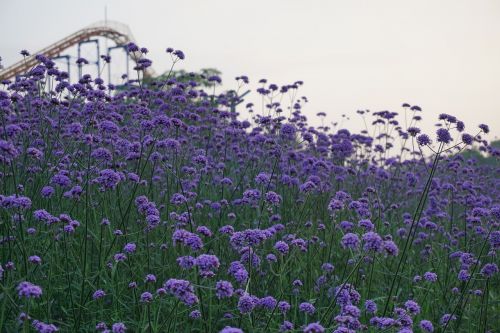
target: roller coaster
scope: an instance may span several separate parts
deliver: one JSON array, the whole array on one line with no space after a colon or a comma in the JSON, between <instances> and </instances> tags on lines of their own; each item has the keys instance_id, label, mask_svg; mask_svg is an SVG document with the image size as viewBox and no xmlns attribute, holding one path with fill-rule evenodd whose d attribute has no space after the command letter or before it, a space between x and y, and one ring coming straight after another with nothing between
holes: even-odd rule
<instances>
[{"instance_id":1,"label":"roller coaster","mask_svg":"<svg viewBox=\"0 0 500 333\"><path fill-rule=\"evenodd\" d=\"M78 46L78 57L80 57L81 45L88 43L96 43L97 58L95 63L100 74L100 52L99 43L96 37L103 37L113 41L115 45L106 49L106 56L114 49L123 48L129 43L134 41L133 35L127 25L113 21L101 21L88 26L77 31L35 53L0 71L0 81L13 79L28 72L31 68L37 64L36 55L41 54L52 59L65 59L68 67L68 73L70 68L69 55L63 55L64 51L74 46ZM150 68L143 72L145 77L150 77L154 76L154 71ZM128 64L129 58L134 61L140 57L137 55L132 54L127 56L127 74L128 72ZM108 65L108 80L110 82L111 70ZM81 65L79 68L79 75L81 78L82 72Z\"/></svg>"}]
</instances>

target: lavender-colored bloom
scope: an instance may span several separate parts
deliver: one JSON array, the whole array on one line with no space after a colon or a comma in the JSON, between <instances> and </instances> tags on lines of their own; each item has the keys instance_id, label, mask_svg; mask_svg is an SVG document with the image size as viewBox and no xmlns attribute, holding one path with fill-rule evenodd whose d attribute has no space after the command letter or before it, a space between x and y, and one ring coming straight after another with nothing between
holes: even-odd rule
<instances>
[{"instance_id":1,"label":"lavender-colored bloom","mask_svg":"<svg viewBox=\"0 0 500 333\"><path fill-rule=\"evenodd\" d=\"M488 278L490 278L494 275L499 272L499 270L498 266L494 263L486 263L481 270L481 274Z\"/></svg>"},{"instance_id":2,"label":"lavender-colored bloom","mask_svg":"<svg viewBox=\"0 0 500 333\"><path fill-rule=\"evenodd\" d=\"M254 308L256 304L254 298L248 295L243 295L243 296L239 298L238 304L237 306L239 311L243 314L250 313Z\"/></svg>"},{"instance_id":3,"label":"lavender-colored bloom","mask_svg":"<svg viewBox=\"0 0 500 333\"><path fill-rule=\"evenodd\" d=\"M147 274L144 280L147 283L153 283L157 281L155 280L157 280L155 275L153 274Z\"/></svg>"},{"instance_id":4,"label":"lavender-colored bloom","mask_svg":"<svg viewBox=\"0 0 500 333\"><path fill-rule=\"evenodd\" d=\"M412 300L409 300L405 302L405 307L406 309L410 314L415 315L420 313L420 306L416 302Z\"/></svg>"},{"instance_id":5,"label":"lavender-colored bloom","mask_svg":"<svg viewBox=\"0 0 500 333\"><path fill-rule=\"evenodd\" d=\"M271 263L273 262L277 262L278 259L277 259L276 255L275 255L271 253L272 254L268 254L266 257L266 260Z\"/></svg>"},{"instance_id":6,"label":"lavender-colored bloom","mask_svg":"<svg viewBox=\"0 0 500 333\"><path fill-rule=\"evenodd\" d=\"M40 257L35 255L28 257L28 261L34 264L38 264L37 265L41 264L42 261Z\"/></svg>"},{"instance_id":7,"label":"lavender-colored bloom","mask_svg":"<svg viewBox=\"0 0 500 333\"><path fill-rule=\"evenodd\" d=\"M278 309L281 313L286 314L291 308L290 304L288 302L284 301L279 301L277 307Z\"/></svg>"},{"instance_id":8,"label":"lavender-colored bloom","mask_svg":"<svg viewBox=\"0 0 500 333\"><path fill-rule=\"evenodd\" d=\"M437 274L432 272L425 272L423 276L425 280L429 281L430 282L436 282L438 277L437 278Z\"/></svg>"},{"instance_id":9,"label":"lavender-colored bloom","mask_svg":"<svg viewBox=\"0 0 500 333\"><path fill-rule=\"evenodd\" d=\"M202 271L209 271L216 270L220 265L219 258L218 260L217 256L213 255L202 254L196 258L195 265Z\"/></svg>"},{"instance_id":10,"label":"lavender-colored bloom","mask_svg":"<svg viewBox=\"0 0 500 333\"><path fill-rule=\"evenodd\" d=\"M197 310L193 310L191 313L190 311L189 318L193 319L197 320L195 319L200 319L202 316L201 311Z\"/></svg>"},{"instance_id":11,"label":"lavender-colored bloom","mask_svg":"<svg viewBox=\"0 0 500 333\"><path fill-rule=\"evenodd\" d=\"M310 315L314 314L316 310L314 306L310 303L306 302L304 302L299 305L299 311L304 312Z\"/></svg>"},{"instance_id":12,"label":"lavender-colored bloom","mask_svg":"<svg viewBox=\"0 0 500 333\"><path fill-rule=\"evenodd\" d=\"M470 135L466 133L463 133L462 136L462 140L465 144L470 145L473 143L473 139L475 139Z\"/></svg>"},{"instance_id":13,"label":"lavender-colored bloom","mask_svg":"<svg viewBox=\"0 0 500 333\"><path fill-rule=\"evenodd\" d=\"M452 140L452 139L451 135L447 129L443 128L439 128L437 131L437 141L443 143L447 144L451 142Z\"/></svg>"},{"instance_id":14,"label":"lavender-colored bloom","mask_svg":"<svg viewBox=\"0 0 500 333\"><path fill-rule=\"evenodd\" d=\"M220 333L245 333L241 329L228 326L227 326L218 332Z\"/></svg>"},{"instance_id":15,"label":"lavender-colored bloom","mask_svg":"<svg viewBox=\"0 0 500 333\"><path fill-rule=\"evenodd\" d=\"M422 134L417 137L417 143L421 146L425 146L431 144L431 140L428 135L424 134Z\"/></svg>"},{"instance_id":16,"label":"lavender-colored bloom","mask_svg":"<svg viewBox=\"0 0 500 333\"><path fill-rule=\"evenodd\" d=\"M271 296L267 296L260 299L259 300L257 304L259 306L265 309L273 311L277 304L277 300L273 297Z\"/></svg>"},{"instance_id":17,"label":"lavender-colored bloom","mask_svg":"<svg viewBox=\"0 0 500 333\"><path fill-rule=\"evenodd\" d=\"M114 258L115 262L122 262L126 260L127 258L127 256L123 253L119 253L115 254L113 258Z\"/></svg>"},{"instance_id":18,"label":"lavender-colored bloom","mask_svg":"<svg viewBox=\"0 0 500 333\"><path fill-rule=\"evenodd\" d=\"M277 206L281 203L282 199L282 197L278 194L272 191L270 191L265 194L266 201L270 204Z\"/></svg>"},{"instance_id":19,"label":"lavender-colored bloom","mask_svg":"<svg viewBox=\"0 0 500 333\"><path fill-rule=\"evenodd\" d=\"M153 295L149 292L143 292L140 297L141 302L146 303L150 303L153 299Z\"/></svg>"},{"instance_id":20,"label":"lavender-colored bloom","mask_svg":"<svg viewBox=\"0 0 500 333\"><path fill-rule=\"evenodd\" d=\"M294 328L294 327L293 323L290 322L285 320L280 326L280 332L288 332L293 330Z\"/></svg>"},{"instance_id":21,"label":"lavender-colored bloom","mask_svg":"<svg viewBox=\"0 0 500 333\"><path fill-rule=\"evenodd\" d=\"M127 329L124 323L118 322L119 323L114 323L112 326L112 332L115 333L125 333Z\"/></svg>"},{"instance_id":22,"label":"lavender-colored bloom","mask_svg":"<svg viewBox=\"0 0 500 333\"><path fill-rule=\"evenodd\" d=\"M17 289L19 297L34 298L39 298L42 294L42 288L38 286L33 284L30 282L25 281L20 283L19 284L16 289Z\"/></svg>"},{"instance_id":23,"label":"lavender-colored bloom","mask_svg":"<svg viewBox=\"0 0 500 333\"><path fill-rule=\"evenodd\" d=\"M33 320L32 325L39 333L50 333L55 332L59 330L54 324L48 324L37 320Z\"/></svg>"},{"instance_id":24,"label":"lavender-colored bloom","mask_svg":"<svg viewBox=\"0 0 500 333\"><path fill-rule=\"evenodd\" d=\"M186 270L189 269L193 268L195 266L196 260L194 257L190 256L181 256L176 259L177 262L180 267Z\"/></svg>"},{"instance_id":25,"label":"lavender-colored bloom","mask_svg":"<svg viewBox=\"0 0 500 333\"><path fill-rule=\"evenodd\" d=\"M489 241L492 248L495 249L500 248L500 230L496 230L498 231L492 231L490 234Z\"/></svg>"},{"instance_id":26,"label":"lavender-colored bloom","mask_svg":"<svg viewBox=\"0 0 500 333\"><path fill-rule=\"evenodd\" d=\"M101 289L97 290L93 293L93 299L96 300L97 300L104 297L107 294Z\"/></svg>"},{"instance_id":27,"label":"lavender-colored bloom","mask_svg":"<svg viewBox=\"0 0 500 333\"><path fill-rule=\"evenodd\" d=\"M350 249L354 250L358 248L359 246L360 241L358 235L357 235L353 233L346 233L342 238L341 242L341 246L345 249Z\"/></svg>"},{"instance_id":28,"label":"lavender-colored bloom","mask_svg":"<svg viewBox=\"0 0 500 333\"><path fill-rule=\"evenodd\" d=\"M134 243L128 243L124 246L123 250L124 252L129 253L134 253L136 250L136 244Z\"/></svg>"},{"instance_id":29,"label":"lavender-colored bloom","mask_svg":"<svg viewBox=\"0 0 500 333\"><path fill-rule=\"evenodd\" d=\"M317 323L311 323L306 326L303 331L305 333L321 333L325 332L325 330L323 326L318 323L320 322L315 322Z\"/></svg>"},{"instance_id":30,"label":"lavender-colored bloom","mask_svg":"<svg viewBox=\"0 0 500 333\"><path fill-rule=\"evenodd\" d=\"M287 254L289 250L289 247L287 243L282 241L278 241L274 246L275 249L282 254Z\"/></svg>"},{"instance_id":31,"label":"lavender-colored bloom","mask_svg":"<svg viewBox=\"0 0 500 333\"><path fill-rule=\"evenodd\" d=\"M100 172L100 176L96 179L96 182L101 185L104 189L114 189L121 180L121 175L118 173L110 169L105 169Z\"/></svg>"},{"instance_id":32,"label":"lavender-colored bloom","mask_svg":"<svg viewBox=\"0 0 500 333\"><path fill-rule=\"evenodd\" d=\"M386 253L390 256L397 256L399 252L399 250L396 244L391 240L387 241L384 241L383 247Z\"/></svg>"},{"instance_id":33,"label":"lavender-colored bloom","mask_svg":"<svg viewBox=\"0 0 500 333\"><path fill-rule=\"evenodd\" d=\"M478 127L485 133L487 133L485 134L489 133L490 129L489 131L489 126L485 124L480 124Z\"/></svg>"},{"instance_id":34,"label":"lavender-colored bloom","mask_svg":"<svg viewBox=\"0 0 500 333\"><path fill-rule=\"evenodd\" d=\"M190 282L186 280L170 279L165 282L164 287L167 292L175 296L184 303L189 306L191 306L199 302L198 297L194 294L194 290Z\"/></svg>"},{"instance_id":35,"label":"lavender-colored bloom","mask_svg":"<svg viewBox=\"0 0 500 333\"><path fill-rule=\"evenodd\" d=\"M232 285L229 281L225 281L221 280L216 283L216 294L217 298L221 299L226 297L230 297L233 295L234 289Z\"/></svg>"},{"instance_id":36,"label":"lavender-colored bloom","mask_svg":"<svg viewBox=\"0 0 500 333\"><path fill-rule=\"evenodd\" d=\"M362 238L364 243L363 248L366 252L367 251L381 252L383 248L383 242L381 236L374 232L368 232L364 234Z\"/></svg>"},{"instance_id":37,"label":"lavender-colored bloom","mask_svg":"<svg viewBox=\"0 0 500 333\"><path fill-rule=\"evenodd\" d=\"M367 300L365 303L365 308L367 312L367 313L374 314L377 312L377 306L375 302L371 300Z\"/></svg>"},{"instance_id":38,"label":"lavender-colored bloom","mask_svg":"<svg viewBox=\"0 0 500 333\"><path fill-rule=\"evenodd\" d=\"M431 333L434 332L434 328L432 322L431 322L428 320L421 320L419 324L420 327L423 331Z\"/></svg>"},{"instance_id":39,"label":"lavender-colored bloom","mask_svg":"<svg viewBox=\"0 0 500 333\"><path fill-rule=\"evenodd\" d=\"M469 272L467 270L463 269L464 270L460 270L458 274L458 279L461 281L467 281L469 280L471 276Z\"/></svg>"},{"instance_id":40,"label":"lavender-colored bloom","mask_svg":"<svg viewBox=\"0 0 500 333\"><path fill-rule=\"evenodd\" d=\"M100 322L96 324L95 329L98 331L103 331L108 329L108 328L105 322Z\"/></svg>"},{"instance_id":41,"label":"lavender-colored bloom","mask_svg":"<svg viewBox=\"0 0 500 333\"><path fill-rule=\"evenodd\" d=\"M203 236L210 237L212 236L212 234L211 230L207 227L203 226L199 226L197 229L197 232L203 235Z\"/></svg>"},{"instance_id":42,"label":"lavender-colored bloom","mask_svg":"<svg viewBox=\"0 0 500 333\"><path fill-rule=\"evenodd\" d=\"M199 236L198 236L183 229L179 229L174 232L172 237L174 246L178 243L191 247L194 250L198 250L202 248L203 247L203 243Z\"/></svg>"},{"instance_id":43,"label":"lavender-colored bloom","mask_svg":"<svg viewBox=\"0 0 500 333\"><path fill-rule=\"evenodd\" d=\"M450 321L452 321L456 320L456 316L454 315L448 314L444 314L440 319L440 324L444 326Z\"/></svg>"},{"instance_id":44,"label":"lavender-colored bloom","mask_svg":"<svg viewBox=\"0 0 500 333\"><path fill-rule=\"evenodd\" d=\"M51 186L44 186L41 190L41 195L45 198L49 198L53 195L55 191L53 187Z\"/></svg>"}]
</instances>

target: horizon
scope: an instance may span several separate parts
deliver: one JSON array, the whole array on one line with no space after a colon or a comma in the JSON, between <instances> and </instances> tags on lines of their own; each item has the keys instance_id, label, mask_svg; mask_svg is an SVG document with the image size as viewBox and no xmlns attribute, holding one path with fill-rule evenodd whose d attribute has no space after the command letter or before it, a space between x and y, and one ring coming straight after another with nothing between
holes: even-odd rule
<instances>
[{"instance_id":1,"label":"horizon","mask_svg":"<svg viewBox=\"0 0 500 333\"><path fill-rule=\"evenodd\" d=\"M422 106L424 121L421 128L432 133L439 113L449 113L464 121L469 130L484 122L490 126L489 140L498 139L500 132L500 95L495 91L500 85L500 45L494 42L500 40L500 3L486 0L473 3L465 1L445 1L438 4L426 1L404 5L396 1L383 1L384 5L354 1L350 3L315 1L306 4L296 1L276 1L248 4L226 0L208 4L195 0L172 4L149 1L140 9L131 1L92 1L81 3L50 0L42 3L34 1L23 3L9 1L0 15L0 29L5 32L9 27L17 26L15 34L4 34L0 48L3 66L7 67L21 59L20 50L26 49L33 53L77 30L104 18L106 7L108 19L125 23L129 26L139 46L148 47L157 74L166 71L170 64L164 50L170 46L184 51L187 59L176 68L195 72L203 68L216 68L222 72L223 89L235 88L234 76L248 75L253 89L259 79L264 78L279 85L301 80L305 83L298 93L310 99L303 111L313 125L319 125L316 114L323 111L327 114L326 123L339 121L344 113L352 119L343 126L356 131L362 130L362 123L356 116L357 109L402 111L401 103ZM241 24L240 13L260 19L261 24Z\"/></svg>"}]
</instances>

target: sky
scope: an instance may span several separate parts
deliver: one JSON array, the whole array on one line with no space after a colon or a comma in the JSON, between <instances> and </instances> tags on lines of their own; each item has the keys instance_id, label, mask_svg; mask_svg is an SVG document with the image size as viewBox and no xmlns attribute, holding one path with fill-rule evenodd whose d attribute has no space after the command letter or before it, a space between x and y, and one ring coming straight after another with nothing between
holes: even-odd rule
<instances>
[{"instance_id":1,"label":"sky","mask_svg":"<svg viewBox=\"0 0 500 333\"><path fill-rule=\"evenodd\" d=\"M249 76L255 88L258 80L264 78L279 85L292 83L302 79L305 83L299 92L310 100L303 112L312 120L319 111L327 113L327 122L339 122L343 113L351 117L344 127L357 130L365 127L355 113L359 109L402 111L401 104L405 102L422 106L425 121L422 126L430 133L439 113L452 114L464 121L471 134L475 134L476 126L481 123L489 124L491 132L488 138L492 140L500 136L500 0L418 0L413 1L399 0L323 0L184 0L180 1L82 0L0 0L0 53L4 67L20 59L19 50L24 49L34 52L93 22L103 20L106 6L108 19L127 23L138 44L148 48L156 72L164 72L172 64L164 49L170 46L184 51L186 58L178 67L191 71L212 67L221 70L224 88L235 88L234 77L244 74Z\"/></svg>"}]
</instances>

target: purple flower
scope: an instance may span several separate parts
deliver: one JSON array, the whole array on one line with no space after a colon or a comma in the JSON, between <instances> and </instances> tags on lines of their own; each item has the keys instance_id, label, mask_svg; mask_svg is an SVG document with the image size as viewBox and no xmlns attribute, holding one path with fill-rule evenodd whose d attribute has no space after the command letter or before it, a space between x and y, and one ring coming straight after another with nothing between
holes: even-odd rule
<instances>
[{"instance_id":1,"label":"purple flower","mask_svg":"<svg viewBox=\"0 0 500 333\"><path fill-rule=\"evenodd\" d=\"M202 272L207 271L212 271L218 269L220 265L219 258L218 260L217 256L213 255L202 254L196 258L195 264Z\"/></svg>"},{"instance_id":2,"label":"purple flower","mask_svg":"<svg viewBox=\"0 0 500 333\"><path fill-rule=\"evenodd\" d=\"M436 282L438 277L437 278L437 274L432 272L425 272L423 276L425 280L429 281L430 282Z\"/></svg>"},{"instance_id":3,"label":"purple flower","mask_svg":"<svg viewBox=\"0 0 500 333\"><path fill-rule=\"evenodd\" d=\"M46 198L50 198L54 193L55 191L53 187L49 186L45 186L41 189L41 193L42 197Z\"/></svg>"},{"instance_id":4,"label":"purple flower","mask_svg":"<svg viewBox=\"0 0 500 333\"><path fill-rule=\"evenodd\" d=\"M399 250L397 246L392 240L387 240L389 241L384 241L384 242L383 246L386 253L390 256L397 256L399 252Z\"/></svg>"},{"instance_id":5,"label":"purple flower","mask_svg":"<svg viewBox=\"0 0 500 333\"><path fill-rule=\"evenodd\" d=\"M433 323L428 320L421 320L419 324L420 327L423 331L431 333L434 331Z\"/></svg>"},{"instance_id":6,"label":"purple flower","mask_svg":"<svg viewBox=\"0 0 500 333\"><path fill-rule=\"evenodd\" d=\"M124 252L129 253L134 253L136 250L136 244L134 243L128 243L124 246L123 250Z\"/></svg>"},{"instance_id":7,"label":"purple flower","mask_svg":"<svg viewBox=\"0 0 500 333\"><path fill-rule=\"evenodd\" d=\"M325 332L325 331L324 327L319 324L319 322L315 322L317 323L311 323L306 326L303 331L305 333L321 333Z\"/></svg>"},{"instance_id":8,"label":"purple flower","mask_svg":"<svg viewBox=\"0 0 500 333\"><path fill-rule=\"evenodd\" d=\"M381 252L383 248L383 241L381 237L377 233L373 232L369 232L365 233L362 238L364 243L363 248L366 252L367 251Z\"/></svg>"},{"instance_id":9,"label":"purple flower","mask_svg":"<svg viewBox=\"0 0 500 333\"><path fill-rule=\"evenodd\" d=\"M272 191L270 191L265 194L266 201L270 204L277 206L281 203L282 199L282 197L278 194Z\"/></svg>"},{"instance_id":10,"label":"purple flower","mask_svg":"<svg viewBox=\"0 0 500 333\"><path fill-rule=\"evenodd\" d=\"M107 294L101 289L97 290L93 293L93 299L96 300L104 297Z\"/></svg>"},{"instance_id":11,"label":"purple flower","mask_svg":"<svg viewBox=\"0 0 500 333\"><path fill-rule=\"evenodd\" d=\"M232 285L229 281L225 281L221 280L216 283L216 294L217 298L221 299L226 297L230 297L233 295L234 289Z\"/></svg>"},{"instance_id":12,"label":"purple flower","mask_svg":"<svg viewBox=\"0 0 500 333\"><path fill-rule=\"evenodd\" d=\"M28 261L34 264L41 264L42 261L40 257L35 255L28 257Z\"/></svg>"},{"instance_id":13,"label":"purple flower","mask_svg":"<svg viewBox=\"0 0 500 333\"><path fill-rule=\"evenodd\" d=\"M421 146L426 146L430 144L431 144L431 140L428 135L424 134L422 134L417 137L417 143Z\"/></svg>"},{"instance_id":14,"label":"purple flower","mask_svg":"<svg viewBox=\"0 0 500 333\"><path fill-rule=\"evenodd\" d=\"M185 57L184 53L180 50L177 50L173 51L173 54L179 58L177 59L184 60L185 58Z\"/></svg>"},{"instance_id":15,"label":"purple flower","mask_svg":"<svg viewBox=\"0 0 500 333\"><path fill-rule=\"evenodd\" d=\"M178 257L176 260L179 266L185 270L190 269L195 266L196 260L194 257L190 256L180 256L182 257Z\"/></svg>"},{"instance_id":16,"label":"purple flower","mask_svg":"<svg viewBox=\"0 0 500 333\"><path fill-rule=\"evenodd\" d=\"M498 266L494 263L486 263L481 270L481 274L488 278L490 278L495 274L499 272L499 270Z\"/></svg>"},{"instance_id":17,"label":"purple flower","mask_svg":"<svg viewBox=\"0 0 500 333\"><path fill-rule=\"evenodd\" d=\"M467 270L463 269L464 270L460 270L458 274L458 279L461 281L467 281L469 280L471 276L469 272Z\"/></svg>"},{"instance_id":18,"label":"purple flower","mask_svg":"<svg viewBox=\"0 0 500 333\"><path fill-rule=\"evenodd\" d=\"M358 248L359 246L360 241L358 235L351 233L346 233L342 238L341 242L341 246L345 249L350 249L354 250Z\"/></svg>"},{"instance_id":19,"label":"purple flower","mask_svg":"<svg viewBox=\"0 0 500 333\"><path fill-rule=\"evenodd\" d=\"M294 329L294 327L293 323L290 322L285 320L280 326L280 332L288 332Z\"/></svg>"},{"instance_id":20,"label":"purple flower","mask_svg":"<svg viewBox=\"0 0 500 333\"><path fill-rule=\"evenodd\" d=\"M282 241L278 241L274 246L275 249L283 255L288 253L289 249L289 248L288 244Z\"/></svg>"},{"instance_id":21,"label":"purple flower","mask_svg":"<svg viewBox=\"0 0 500 333\"><path fill-rule=\"evenodd\" d=\"M290 304L288 302L284 301L280 301L277 306L279 311L284 314L286 314L291 308Z\"/></svg>"},{"instance_id":22,"label":"purple flower","mask_svg":"<svg viewBox=\"0 0 500 333\"><path fill-rule=\"evenodd\" d=\"M165 282L164 287L168 293L172 294L185 304L191 306L199 302L198 297L194 294L194 290L190 282L186 280L170 279Z\"/></svg>"},{"instance_id":23,"label":"purple flower","mask_svg":"<svg viewBox=\"0 0 500 333\"><path fill-rule=\"evenodd\" d=\"M228 326L227 326L218 332L220 333L245 333L241 329Z\"/></svg>"},{"instance_id":24,"label":"purple flower","mask_svg":"<svg viewBox=\"0 0 500 333\"><path fill-rule=\"evenodd\" d=\"M439 128L437 131L437 141L443 143L447 144L451 142L452 140L452 138L448 130L444 128Z\"/></svg>"},{"instance_id":25,"label":"purple flower","mask_svg":"<svg viewBox=\"0 0 500 333\"><path fill-rule=\"evenodd\" d=\"M100 176L95 181L105 189L114 189L120 181L122 176L118 173L110 169L107 169L100 171Z\"/></svg>"},{"instance_id":26,"label":"purple flower","mask_svg":"<svg viewBox=\"0 0 500 333\"><path fill-rule=\"evenodd\" d=\"M237 306L239 311L243 314L250 313L254 308L256 304L255 303L255 299L252 297L248 295L244 295L239 298L238 304Z\"/></svg>"},{"instance_id":27,"label":"purple flower","mask_svg":"<svg viewBox=\"0 0 500 333\"><path fill-rule=\"evenodd\" d=\"M199 250L203 247L203 243L200 237L183 229L177 229L172 236L174 246L178 243L191 247L191 249L195 250Z\"/></svg>"},{"instance_id":28,"label":"purple flower","mask_svg":"<svg viewBox=\"0 0 500 333\"><path fill-rule=\"evenodd\" d=\"M42 288L29 282L25 281L20 283L19 284L16 289L17 289L19 297L34 298L39 298L42 294Z\"/></svg>"},{"instance_id":29,"label":"purple flower","mask_svg":"<svg viewBox=\"0 0 500 333\"><path fill-rule=\"evenodd\" d=\"M192 310L194 311L190 312L189 317L192 319L200 319L202 316L201 312L198 310Z\"/></svg>"},{"instance_id":30,"label":"purple flower","mask_svg":"<svg viewBox=\"0 0 500 333\"><path fill-rule=\"evenodd\" d=\"M141 302L146 303L150 303L153 299L153 295L149 292L143 292L140 297Z\"/></svg>"},{"instance_id":31,"label":"purple flower","mask_svg":"<svg viewBox=\"0 0 500 333\"><path fill-rule=\"evenodd\" d=\"M277 304L277 300L273 297L271 296L267 296L260 299L259 298L257 305L265 309L273 311Z\"/></svg>"},{"instance_id":32,"label":"purple flower","mask_svg":"<svg viewBox=\"0 0 500 333\"><path fill-rule=\"evenodd\" d=\"M440 322L440 324L444 326L447 325L448 322L454 320L456 320L456 316L454 315L449 314L445 314L441 317Z\"/></svg>"},{"instance_id":33,"label":"purple flower","mask_svg":"<svg viewBox=\"0 0 500 333\"><path fill-rule=\"evenodd\" d=\"M299 305L299 311L304 312L310 315L314 314L316 310L314 306L310 303L306 302L304 302Z\"/></svg>"},{"instance_id":34,"label":"purple flower","mask_svg":"<svg viewBox=\"0 0 500 333\"><path fill-rule=\"evenodd\" d=\"M367 312L367 313L374 314L377 312L377 306L375 302L371 300L367 300L365 303L365 308Z\"/></svg>"},{"instance_id":35,"label":"purple flower","mask_svg":"<svg viewBox=\"0 0 500 333\"><path fill-rule=\"evenodd\" d=\"M481 124L478 126L485 134L489 133L490 129L489 131L489 126L485 124Z\"/></svg>"},{"instance_id":36,"label":"purple flower","mask_svg":"<svg viewBox=\"0 0 500 333\"><path fill-rule=\"evenodd\" d=\"M465 144L470 145L473 143L473 139L475 139L470 135L466 133L463 133L462 136L462 140Z\"/></svg>"},{"instance_id":37,"label":"purple flower","mask_svg":"<svg viewBox=\"0 0 500 333\"><path fill-rule=\"evenodd\" d=\"M406 309L410 314L415 315L420 313L420 306L416 302L412 300L409 300L405 302L405 307Z\"/></svg>"},{"instance_id":38,"label":"purple flower","mask_svg":"<svg viewBox=\"0 0 500 333\"><path fill-rule=\"evenodd\" d=\"M144 280L147 283L153 283L157 281L155 280L157 280L155 275L153 274L147 274Z\"/></svg>"},{"instance_id":39,"label":"purple flower","mask_svg":"<svg viewBox=\"0 0 500 333\"><path fill-rule=\"evenodd\" d=\"M47 324L37 320L33 320L32 325L38 332L43 333L50 333L55 332L59 330L54 324Z\"/></svg>"},{"instance_id":40,"label":"purple flower","mask_svg":"<svg viewBox=\"0 0 500 333\"><path fill-rule=\"evenodd\" d=\"M115 333L125 333L127 329L124 323L118 322L119 323L114 323L112 326L112 332Z\"/></svg>"},{"instance_id":41,"label":"purple flower","mask_svg":"<svg viewBox=\"0 0 500 333\"><path fill-rule=\"evenodd\" d=\"M127 256L123 253L119 253L115 254L113 258L114 258L115 262L122 262L126 260L127 258Z\"/></svg>"}]
</instances>

